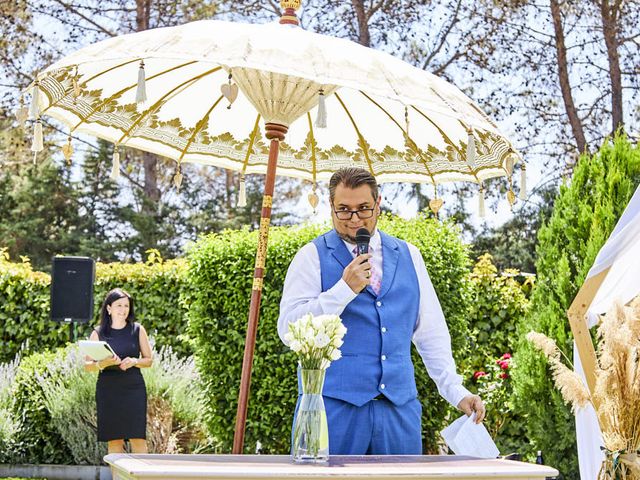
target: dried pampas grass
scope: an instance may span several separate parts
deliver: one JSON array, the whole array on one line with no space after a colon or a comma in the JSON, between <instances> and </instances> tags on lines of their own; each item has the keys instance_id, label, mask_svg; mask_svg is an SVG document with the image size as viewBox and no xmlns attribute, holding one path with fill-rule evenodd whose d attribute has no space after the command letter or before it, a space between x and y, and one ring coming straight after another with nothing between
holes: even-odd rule
<instances>
[{"instance_id":1,"label":"dried pampas grass","mask_svg":"<svg viewBox=\"0 0 640 480\"><path fill-rule=\"evenodd\" d=\"M565 402L571 405L574 411L590 402L595 408L603 436L606 458L599 476L599 480L640 480L640 370L639 366L640 334L640 295L627 305L616 303L603 317L597 331L598 343L597 347L596 380L594 392L590 394L582 379L561 360L562 355L572 368L571 362L562 354L553 340L540 333L530 332L526 337L537 349L544 353L550 364L554 382L560 391Z\"/></svg>"}]
</instances>

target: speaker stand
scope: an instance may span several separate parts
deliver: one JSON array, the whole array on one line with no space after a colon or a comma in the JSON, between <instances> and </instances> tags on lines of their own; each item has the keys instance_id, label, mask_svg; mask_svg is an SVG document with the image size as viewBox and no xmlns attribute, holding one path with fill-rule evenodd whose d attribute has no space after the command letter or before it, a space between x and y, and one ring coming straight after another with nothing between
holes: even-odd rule
<instances>
[{"instance_id":1,"label":"speaker stand","mask_svg":"<svg viewBox=\"0 0 640 480\"><path fill-rule=\"evenodd\" d=\"M62 321L69 324L69 342L71 343L75 343L77 339L77 329L76 322L71 318L66 318Z\"/></svg>"}]
</instances>

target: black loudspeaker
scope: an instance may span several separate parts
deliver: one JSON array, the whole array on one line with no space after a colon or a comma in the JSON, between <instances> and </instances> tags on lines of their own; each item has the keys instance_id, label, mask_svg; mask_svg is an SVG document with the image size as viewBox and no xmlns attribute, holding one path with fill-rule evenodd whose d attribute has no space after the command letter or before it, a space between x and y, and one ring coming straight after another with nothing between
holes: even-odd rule
<instances>
[{"instance_id":1,"label":"black loudspeaker","mask_svg":"<svg viewBox=\"0 0 640 480\"><path fill-rule=\"evenodd\" d=\"M93 288L95 276L95 263L93 259L86 257L53 257L51 292L51 319L55 321L86 323L93 319Z\"/></svg>"}]
</instances>

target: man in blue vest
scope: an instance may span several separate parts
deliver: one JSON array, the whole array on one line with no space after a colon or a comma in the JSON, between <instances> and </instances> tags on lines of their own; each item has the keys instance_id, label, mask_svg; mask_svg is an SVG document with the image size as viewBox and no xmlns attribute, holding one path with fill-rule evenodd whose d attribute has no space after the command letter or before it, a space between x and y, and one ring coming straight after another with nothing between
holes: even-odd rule
<instances>
[{"instance_id":1,"label":"man in blue vest","mask_svg":"<svg viewBox=\"0 0 640 480\"><path fill-rule=\"evenodd\" d=\"M285 280L278 324L278 332L283 341L289 324L307 313L340 315L347 330L341 350L343 356L327 369L323 395L327 412L330 454L351 455L378 454L422 454L421 427L421 404L418 400L410 349L413 341L440 393L447 401L468 415L475 413L478 424L484 418L485 408L481 399L464 388L455 368L448 329L439 303L420 253L416 247L375 229L380 212L380 199L375 178L366 169L346 168L338 171L331 178L329 187L334 229L304 246L293 259ZM371 234L369 253L356 256L356 232L364 226Z\"/></svg>"}]
</instances>

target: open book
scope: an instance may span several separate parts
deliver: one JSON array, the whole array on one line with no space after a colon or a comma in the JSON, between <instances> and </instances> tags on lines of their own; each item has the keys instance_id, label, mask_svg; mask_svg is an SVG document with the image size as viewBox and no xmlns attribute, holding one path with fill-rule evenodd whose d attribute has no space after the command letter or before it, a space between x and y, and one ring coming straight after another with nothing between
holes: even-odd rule
<instances>
[{"instance_id":1,"label":"open book","mask_svg":"<svg viewBox=\"0 0 640 480\"><path fill-rule=\"evenodd\" d=\"M80 340L78 343L80 351L84 354L88 356L92 359L96 361L100 361L109 358L113 357L115 354L107 342L103 341Z\"/></svg>"}]
</instances>

